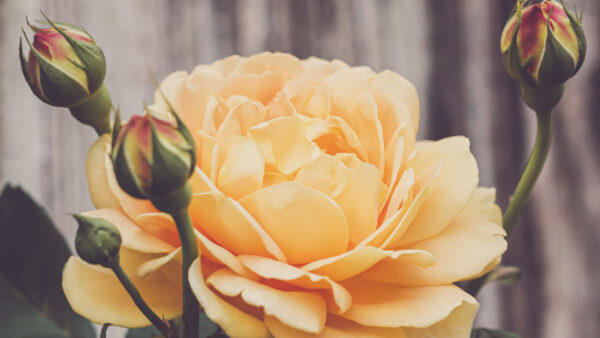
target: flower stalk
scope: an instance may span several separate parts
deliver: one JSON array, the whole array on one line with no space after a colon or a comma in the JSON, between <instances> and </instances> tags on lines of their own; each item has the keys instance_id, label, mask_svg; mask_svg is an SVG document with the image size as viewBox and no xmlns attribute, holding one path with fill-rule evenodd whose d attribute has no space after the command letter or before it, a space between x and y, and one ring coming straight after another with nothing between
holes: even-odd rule
<instances>
[{"instance_id":1,"label":"flower stalk","mask_svg":"<svg viewBox=\"0 0 600 338\"><path fill-rule=\"evenodd\" d=\"M552 112L548 111L540 111L536 112L537 120L537 132L535 144L527 165L503 216L503 226L507 233L507 237L512 232L523 209L531 193L545 163L550 148L552 136Z\"/></svg>"},{"instance_id":2,"label":"flower stalk","mask_svg":"<svg viewBox=\"0 0 600 338\"><path fill-rule=\"evenodd\" d=\"M188 277L190 266L198 256L198 250L195 233L189 213L187 209L191 201L192 194L190 184L186 183L184 187L165 197L150 199L155 207L161 211L169 213L175 222L180 237L182 253L182 272L183 294L183 314L182 318L183 322L179 336L182 338L195 338L198 336L199 324L199 303L191 288Z\"/></svg>"},{"instance_id":3,"label":"flower stalk","mask_svg":"<svg viewBox=\"0 0 600 338\"><path fill-rule=\"evenodd\" d=\"M109 267L115 274L128 293L131 297L135 304L151 323L166 337L172 337L172 330L163 320L156 315L143 299L139 292L120 265L118 254L115 259L111 261Z\"/></svg>"},{"instance_id":4,"label":"flower stalk","mask_svg":"<svg viewBox=\"0 0 600 338\"><path fill-rule=\"evenodd\" d=\"M548 155L551 144L552 134L552 110L548 111L536 111L537 121L537 131L535 144L526 167L521 177L509 202L509 204L503 215L503 225L508 237L516 225L520 215L524 208L536 182L542 170ZM469 281L463 287L465 291L474 296L478 294L487 281L491 271L480 277Z\"/></svg>"}]
</instances>

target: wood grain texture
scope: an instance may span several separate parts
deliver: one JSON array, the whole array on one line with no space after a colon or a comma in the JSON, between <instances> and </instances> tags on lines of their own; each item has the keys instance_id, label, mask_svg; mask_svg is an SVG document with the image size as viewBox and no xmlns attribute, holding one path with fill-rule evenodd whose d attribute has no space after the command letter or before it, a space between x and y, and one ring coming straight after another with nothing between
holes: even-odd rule
<instances>
[{"instance_id":1,"label":"wood grain texture","mask_svg":"<svg viewBox=\"0 0 600 338\"><path fill-rule=\"evenodd\" d=\"M47 107L36 100L22 78L17 59L18 37L26 15L37 19L41 8L52 18L84 25L104 49L109 65L106 82L114 100L126 115L141 112L142 100L152 101L152 87L147 74L152 69L160 78L175 70L190 71L197 64L208 63L231 54L250 55L264 50L288 52L302 58L313 55L329 59L338 58L352 65L367 65L378 71L391 68L416 84L421 99L422 119L419 138L438 138L458 134L469 135L481 171L481 184L497 187L499 204L504 208L525 163L535 134L534 114L521 104L517 87L504 73L498 49L498 38L513 1L414 0L245 0L165 1L159 0L105 1L49 0L0 0L0 183L11 182L19 183L44 205L72 243L76 224L66 214L92 209L84 173L85 153L95 138L93 131L79 126L66 110ZM513 234L505 262L520 266L526 271L523 280L514 288L490 287L484 289L478 323L511 329L527 337L600 337L600 270L598 250L600 246L600 94L600 4L597 0L568 1L585 9L584 25L589 39L587 60L577 77L568 83L564 98L556 112L554 144L546 167L517 229Z\"/></svg>"}]
</instances>

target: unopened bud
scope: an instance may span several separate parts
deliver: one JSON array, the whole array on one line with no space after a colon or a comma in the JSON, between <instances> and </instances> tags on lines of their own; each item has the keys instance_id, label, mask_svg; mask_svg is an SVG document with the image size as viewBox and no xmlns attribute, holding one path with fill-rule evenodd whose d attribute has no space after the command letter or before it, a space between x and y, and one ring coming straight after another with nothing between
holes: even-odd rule
<instances>
[{"instance_id":1,"label":"unopened bud","mask_svg":"<svg viewBox=\"0 0 600 338\"><path fill-rule=\"evenodd\" d=\"M91 37L83 28L64 23L55 23L49 20L50 27L41 29L32 25L29 26L35 31L33 45L25 34L25 38L30 47L29 58L25 59L21 43L19 47L19 54L23 73L33 92L43 101L51 105L63 107L69 107L79 104L99 89L103 82L106 70L106 64L104 54Z\"/></svg>"},{"instance_id":2,"label":"unopened bud","mask_svg":"<svg viewBox=\"0 0 600 338\"><path fill-rule=\"evenodd\" d=\"M116 118L113 134L112 160L117 180L122 189L135 198L146 199L161 198L181 189L185 186L195 167L195 151L194 142L188 130L176 113L172 112L176 121L169 121L153 115L148 111L144 116L134 116L122 127L119 117Z\"/></svg>"},{"instance_id":3,"label":"unopened bud","mask_svg":"<svg viewBox=\"0 0 600 338\"><path fill-rule=\"evenodd\" d=\"M117 228L111 223L101 218L92 218L79 214L75 214L74 217L77 220L79 227L76 234L75 243L75 247L78 254L83 260L91 264L97 264L110 268L113 263L118 256L119 251L121 244L121 237Z\"/></svg>"},{"instance_id":4,"label":"unopened bud","mask_svg":"<svg viewBox=\"0 0 600 338\"><path fill-rule=\"evenodd\" d=\"M562 3L555 0L518 0L517 5L513 11L503 31L501 39L501 48L506 69L511 76L522 84L531 87L539 87L560 85L577 73L584 61L586 50L586 42L581 23L581 17L576 17L564 7Z\"/></svg>"}]
</instances>

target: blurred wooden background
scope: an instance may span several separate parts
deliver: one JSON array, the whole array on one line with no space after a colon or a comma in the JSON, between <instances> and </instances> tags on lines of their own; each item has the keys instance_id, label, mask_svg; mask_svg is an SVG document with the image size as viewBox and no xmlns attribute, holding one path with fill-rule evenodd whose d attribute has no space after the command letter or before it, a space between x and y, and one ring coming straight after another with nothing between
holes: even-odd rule
<instances>
[{"instance_id":1,"label":"blurred wooden background","mask_svg":"<svg viewBox=\"0 0 600 338\"><path fill-rule=\"evenodd\" d=\"M389 68L402 74L415 84L420 94L423 120L419 137L435 139L458 133L469 136L480 167L482 185L498 187L498 202L504 207L527 157L535 132L533 113L521 104L517 88L503 72L499 51L499 34L514 0L473 1L463 0L414 0L346 1L312 0L164 1L0 0L0 184L11 182L21 184L43 204L71 243L76 225L66 214L92 208L87 192L84 170L85 153L96 137L92 129L80 127L66 110L50 108L37 101L22 78L17 57L18 38L26 16L40 18L40 8L53 19L85 25L104 49L108 61L107 86L123 112L140 113L143 100L152 100L152 86L147 75L150 68L160 77L176 70L191 70L196 64L209 63L231 54L249 55L266 50L288 52L302 58L313 55L329 59L338 58L352 65L367 65L378 71ZM600 223L600 50L600 3L596 0L567 1L585 10L584 22L588 40L587 60L579 74L568 83L563 101L556 112L554 143L549 160L520 225L512 236L505 263L520 266L525 271L523 280L515 287L486 287L477 324L513 330L528 338L600 337Z\"/></svg>"}]
</instances>

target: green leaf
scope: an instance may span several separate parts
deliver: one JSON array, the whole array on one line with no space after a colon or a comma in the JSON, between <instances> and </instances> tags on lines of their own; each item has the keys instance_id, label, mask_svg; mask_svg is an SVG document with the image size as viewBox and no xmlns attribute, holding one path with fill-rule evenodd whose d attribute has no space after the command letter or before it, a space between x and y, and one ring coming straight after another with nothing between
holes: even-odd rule
<instances>
[{"instance_id":1,"label":"green leaf","mask_svg":"<svg viewBox=\"0 0 600 338\"><path fill-rule=\"evenodd\" d=\"M71 253L63 238L41 207L37 204L20 188L6 185L0 196L0 300L0 317L2 321L0 328L0 337L75 337L80 338L95 337L95 332L88 320L78 315L72 310L65 297L61 284L63 266Z\"/></svg>"},{"instance_id":2,"label":"green leaf","mask_svg":"<svg viewBox=\"0 0 600 338\"><path fill-rule=\"evenodd\" d=\"M477 328L473 329L471 334L471 338L521 338L521 336L517 334L508 331L488 329L486 328Z\"/></svg>"}]
</instances>

